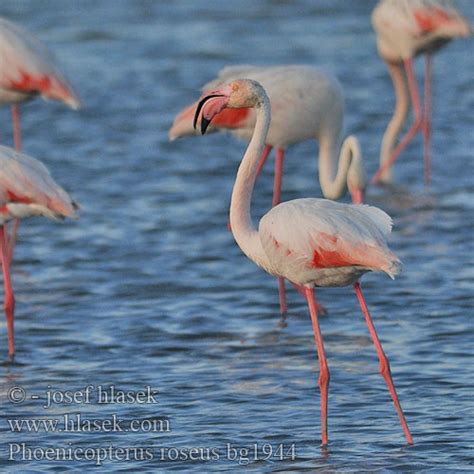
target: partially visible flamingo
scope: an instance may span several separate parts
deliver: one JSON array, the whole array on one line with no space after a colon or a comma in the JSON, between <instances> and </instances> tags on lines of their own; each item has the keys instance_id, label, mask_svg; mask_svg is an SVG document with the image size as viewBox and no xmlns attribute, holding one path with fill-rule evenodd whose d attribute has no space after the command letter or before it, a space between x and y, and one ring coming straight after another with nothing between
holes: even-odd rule
<instances>
[{"instance_id":1,"label":"partially visible flamingo","mask_svg":"<svg viewBox=\"0 0 474 474\"><path fill-rule=\"evenodd\" d=\"M52 99L61 101L74 109L80 108L80 102L72 87L59 69L51 52L34 36L19 26L3 18L0 18L0 105L11 104L15 147L20 150L21 140L18 103L41 95L45 99Z\"/></svg>"},{"instance_id":2,"label":"partially visible flamingo","mask_svg":"<svg viewBox=\"0 0 474 474\"><path fill-rule=\"evenodd\" d=\"M11 361L13 361L15 352L14 341L14 312L15 302L10 273L10 253L8 243L8 237L5 224L12 219L20 219L32 216L43 216L54 219L69 217L75 217L75 212L77 205L63 189L55 183L46 167L39 161L5 146L0 146L0 253L2 265L4 286L4 307L6 315L8 338L8 354Z\"/></svg>"},{"instance_id":3,"label":"partially visible flamingo","mask_svg":"<svg viewBox=\"0 0 474 474\"><path fill-rule=\"evenodd\" d=\"M0 106L10 104L13 124L14 145L17 150L21 151L21 136L19 103L40 96L46 99L52 99L62 101L76 111L80 106L80 102L71 85L59 69L53 55L41 41L30 33L14 23L0 17ZM9 240L10 254L12 254L15 243L18 225L18 221L15 220L11 237Z\"/></svg>"},{"instance_id":4,"label":"partially visible flamingo","mask_svg":"<svg viewBox=\"0 0 474 474\"><path fill-rule=\"evenodd\" d=\"M273 114L265 146L260 159L257 175L259 174L272 148L276 148L273 197L272 206L276 205L280 202L283 165L286 148L290 145L310 139L317 139L319 143L319 180L324 197L337 200L345 194L347 185L352 196L353 202L362 202L366 183L359 143L355 136L349 136L342 142L342 136L344 109L344 101L341 87L337 79L320 69L301 65L291 65L263 67L245 65L239 66L227 67L220 71L218 77L204 86L202 90L207 91L241 77L246 77L260 82L266 90L271 102ZM251 108L223 109L213 120L212 131L225 130L248 141L252 135L256 120L255 110ZM196 134L193 123L197 103L193 103L178 114L169 132L170 140ZM285 290L283 279L279 279L280 312L285 313L287 309Z\"/></svg>"},{"instance_id":5,"label":"partially visible flamingo","mask_svg":"<svg viewBox=\"0 0 474 474\"><path fill-rule=\"evenodd\" d=\"M393 278L400 271L400 261L388 248L386 240L391 230L392 223L390 217L378 208L361 205L349 205L316 198L299 199L282 203L273 208L261 218L258 229L254 227L250 211L251 199L256 177L259 160L265 145L271 118L270 101L262 86L256 81L245 79L231 82L207 93L199 103L196 112L196 119L202 110L201 131L205 132L209 124L220 111L226 108L253 108L256 118L254 131L238 171L232 194L230 210L231 229L237 243L245 254L259 266L272 275L285 278L304 289L311 317L320 366L319 384L321 392L322 444L327 446L327 407L329 375L313 292L313 287L342 286L353 284L380 361L380 371L387 384L409 444L413 442L393 384L388 360L382 348L363 297L358 279L365 273L371 271L381 271Z\"/></svg>"},{"instance_id":6,"label":"partially visible flamingo","mask_svg":"<svg viewBox=\"0 0 474 474\"><path fill-rule=\"evenodd\" d=\"M380 167L372 179L372 183L391 181L391 168L397 158L418 132L423 132L424 148L424 176L425 184L429 184L431 180L430 140L431 136L431 93L432 71L432 54L455 38L469 36L472 32L469 23L458 12L448 0L381 0L372 13L372 23L377 35L377 43L379 54L386 63L395 88L396 104L394 114L384 134L380 154ZM420 54L426 54L424 94L424 110L422 111L416 80L413 69L413 58ZM407 117L410 101L414 112L414 122L403 137L397 142L398 137Z\"/></svg>"}]
</instances>

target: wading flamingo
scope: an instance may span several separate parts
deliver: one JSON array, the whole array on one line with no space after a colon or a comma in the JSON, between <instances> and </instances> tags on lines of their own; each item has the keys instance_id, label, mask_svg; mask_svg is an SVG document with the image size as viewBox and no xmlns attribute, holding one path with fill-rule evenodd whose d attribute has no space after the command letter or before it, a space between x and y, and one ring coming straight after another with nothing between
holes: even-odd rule
<instances>
[{"instance_id":1,"label":"wading flamingo","mask_svg":"<svg viewBox=\"0 0 474 474\"><path fill-rule=\"evenodd\" d=\"M353 284L380 361L380 371L388 387L408 442L413 443L392 379L388 359L384 353L365 303L358 280L365 273L371 271L384 272L393 278L400 270L400 261L388 248L386 239L391 230L392 223L390 217L378 208L362 205L344 204L322 199L310 198L288 201L275 206L261 218L258 229L254 227L250 211L251 201L259 160L265 145L266 136L271 120L270 101L262 86L256 81L244 79L227 84L207 93L200 102L196 110L196 118L202 110L201 129L203 134L213 118L224 108L254 108L256 119L254 131L239 168L232 193L230 211L231 230L238 245L247 256L259 266L272 275L286 278L303 289L309 307L320 366L320 375L322 444L327 446L327 408L329 375L313 292L314 287L344 286Z\"/></svg>"},{"instance_id":2,"label":"wading flamingo","mask_svg":"<svg viewBox=\"0 0 474 474\"><path fill-rule=\"evenodd\" d=\"M8 354L11 361L13 361L15 352L14 341L14 312L15 302L10 273L10 254L5 223L13 219L20 219L32 216L43 216L54 219L58 218L75 217L75 210L77 206L67 193L59 186L55 182L44 165L39 161L5 146L0 146L0 252L2 265L4 288L4 307L6 316L8 337Z\"/></svg>"},{"instance_id":3,"label":"wading flamingo","mask_svg":"<svg viewBox=\"0 0 474 474\"><path fill-rule=\"evenodd\" d=\"M257 176L260 172L272 148L276 148L275 170L274 174L273 207L280 202L283 162L286 148L290 145L310 139L317 139L319 143L319 179L323 196L330 199L338 199L345 194L347 185L352 196L353 202L362 203L366 183L359 143L355 136L349 136L342 142L344 103L342 89L337 79L323 71L312 67L301 65L292 65L265 67L246 66L227 67L221 70L217 78L204 86L202 90L207 91L240 77L246 77L260 82L268 93L272 108L272 118L265 146L260 159ZM247 141L251 138L257 117L253 108L239 108L237 109L225 109L214 118L210 131L226 130ZM192 124L197 104L193 103L178 114L169 132L170 140L189 135L197 135ZM285 314L287 308L284 281L279 278L278 285L279 289L280 311Z\"/></svg>"},{"instance_id":4,"label":"wading flamingo","mask_svg":"<svg viewBox=\"0 0 474 474\"><path fill-rule=\"evenodd\" d=\"M431 160L430 156L431 118L432 54L455 38L469 36L472 32L469 24L454 8L451 3L445 0L381 0L372 13L372 23L377 36L377 45L380 56L386 62L394 87L396 99L395 110L383 136L380 155L380 167L371 182L375 184L381 181L391 182L391 168L397 158L418 132L423 132L424 148L424 175L425 185L431 182ZM413 65L413 58L422 53L426 55L424 93L424 107L422 111ZM400 132L407 118L410 100L414 114L414 122L403 137L397 141Z\"/></svg>"}]
</instances>

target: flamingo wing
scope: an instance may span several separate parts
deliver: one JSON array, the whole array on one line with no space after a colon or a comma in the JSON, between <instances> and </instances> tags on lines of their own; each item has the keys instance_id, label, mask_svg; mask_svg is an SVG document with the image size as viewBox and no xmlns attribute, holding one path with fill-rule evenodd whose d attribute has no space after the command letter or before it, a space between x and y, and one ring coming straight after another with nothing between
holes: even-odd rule
<instances>
[{"instance_id":1,"label":"flamingo wing","mask_svg":"<svg viewBox=\"0 0 474 474\"><path fill-rule=\"evenodd\" d=\"M40 94L47 99L61 100L74 109L79 108L80 102L69 83L60 71L52 54L40 41L25 30L7 20L0 18L0 88L18 92L28 95Z\"/></svg>"},{"instance_id":2,"label":"flamingo wing","mask_svg":"<svg viewBox=\"0 0 474 474\"><path fill-rule=\"evenodd\" d=\"M39 161L5 146L0 146L0 215L19 218L31 215L43 215L50 218L65 217L75 217L75 210L77 206L65 190L54 181L46 167Z\"/></svg>"},{"instance_id":3,"label":"flamingo wing","mask_svg":"<svg viewBox=\"0 0 474 474\"><path fill-rule=\"evenodd\" d=\"M376 271L384 271L392 277L398 273L400 262L387 246L386 240L391 231L392 223L391 218L384 212L377 208L364 205L349 205L322 199L307 198L294 200L280 204L267 213L260 221L259 232L262 245L277 274L285 274L290 267L292 272L327 269L356 266Z\"/></svg>"}]
</instances>

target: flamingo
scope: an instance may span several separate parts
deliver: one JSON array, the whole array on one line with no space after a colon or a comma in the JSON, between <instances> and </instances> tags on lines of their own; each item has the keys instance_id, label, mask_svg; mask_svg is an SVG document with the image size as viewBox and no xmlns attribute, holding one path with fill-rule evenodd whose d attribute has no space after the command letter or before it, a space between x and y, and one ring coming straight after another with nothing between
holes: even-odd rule
<instances>
[{"instance_id":1,"label":"flamingo","mask_svg":"<svg viewBox=\"0 0 474 474\"><path fill-rule=\"evenodd\" d=\"M19 103L41 95L45 99L52 99L61 101L76 111L80 106L80 102L72 87L60 70L56 63L54 56L40 40L19 26L8 20L0 17L0 106L10 104L13 125L14 145L17 150L21 151L21 136ZM9 241L10 257L13 252L18 226L18 221L14 221L13 231Z\"/></svg>"},{"instance_id":2,"label":"flamingo","mask_svg":"<svg viewBox=\"0 0 474 474\"><path fill-rule=\"evenodd\" d=\"M2 265L4 288L4 308L6 316L8 337L8 353L10 361L14 360L15 351L14 340L14 312L15 302L10 273L10 255L8 243L8 237L5 224L12 219L20 219L32 216L43 216L54 219L76 216L75 211L78 206L64 190L54 181L46 167L39 161L8 147L0 145L0 253Z\"/></svg>"},{"instance_id":3,"label":"flamingo","mask_svg":"<svg viewBox=\"0 0 474 474\"><path fill-rule=\"evenodd\" d=\"M451 2L444 0L383 0L374 8L372 15L372 24L377 36L378 52L387 65L394 87L396 99L395 111L387 127L382 140L379 169L371 180L373 184L392 181L391 168L397 158L418 132L422 132L424 144L424 181L427 186L431 180L430 142L431 138L431 104L432 54L455 38L469 36L472 32L469 24L453 6ZM417 84L413 68L413 58L420 54L425 54L424 111L421 107ZM410 100L413 108L414 121L404 136L397 142L398 137L407 117Z\"/></svg>"},{"instance_id":4,"label":"flamingo","mask_svg":"<svg viewBox=\"0 0 474 474\"><path fill-rule=\"evenodd\" d=\"M378 208L365 205L345 204L324 199L310 198L298 199L282 203L274 207L260 219L258 230L253 224L250 211L251 201L260 156L264 148L271 119L270 100L259 83L250 79L242 79L221 86L204 94L196 110L196 119L202 110L201 130L204 134L211 120L224 108L253 108L256 116L254 131L239 168L232 193L230 209L231 230L238 245L246 256L271 275L285 278L303 289L309 308L320 366L321 418L322 445L326 446L328 442L327 427L327 409L329 374L313 291L314 286L324 287L353 285L378 355L380 363L380 371L388 387L408 443L413 443L391 376L389 362L381 346L361 290L359 279L365 273L371 271L384 272L393 278L400 272L401 262L389 249L386 240L391 230L392 222L389 216Z\"/></svg>"},{"instance_id":5,"label":"flamingo","mask_svg":"<svg viewBox=\"0 0 474 474\"><path fill-rule=\"evenodd\" d=\"M259 164L257 175L259 174L272 148L276 149L272 207L280 202L283 163L286 149L289 145L316 138L319 142L319 180L324 197L335 200L343 196L347 186L352 196L353 202L362 202L366 183L359 143L356 137L351 135L342 140L344 105L342 89L336 78L317 68L301 65L291 65L263 67L245 65L227 67L221 70L217 78L204 86L202 90L207 91L240 77L246 77L259 81L265 88L270 98L273 112L271 123ZM239 108L237 109L224 109L215 117L210 131L228 130L235 135L248 141L251 137L255 126L256 114L252 108ZM193 103L178 114L169 132L169 138L173 140L180 137L196 134L193 125L193 119L197 104ZM287 308L284 281L280 277L278 281L280 308L281 313L285 313Z\"/></svg>"}]
</instances>

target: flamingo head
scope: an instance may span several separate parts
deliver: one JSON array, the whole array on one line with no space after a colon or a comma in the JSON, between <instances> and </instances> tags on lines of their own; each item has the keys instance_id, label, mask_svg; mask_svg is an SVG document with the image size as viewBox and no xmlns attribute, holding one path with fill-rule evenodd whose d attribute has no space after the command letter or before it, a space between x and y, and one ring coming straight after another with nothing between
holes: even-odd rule
<instances>
[{"instance_id":1,"label":"flamingo head","mask_svg":"<svg viewBox=\"0 0 474 474\"><path fill-rule=\"evenodd\" d=\"M205 133L214 116L215 116L225 108L247 108L256 107L262 104L264 100L268 100L265 92L262 86L256 81L245 79L240 79L227 84L219 88L211 91L207 91L201 98L196 109L193 125L195 129L196 127L199 115L202 110L201 125L201 133Z\"/></svg>"}]
</instances>

